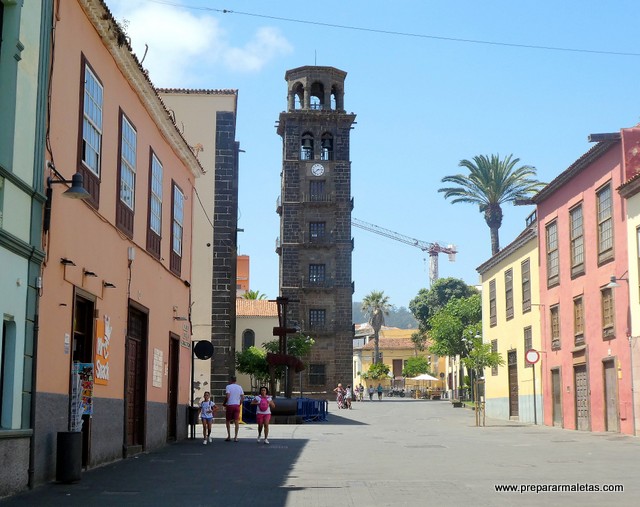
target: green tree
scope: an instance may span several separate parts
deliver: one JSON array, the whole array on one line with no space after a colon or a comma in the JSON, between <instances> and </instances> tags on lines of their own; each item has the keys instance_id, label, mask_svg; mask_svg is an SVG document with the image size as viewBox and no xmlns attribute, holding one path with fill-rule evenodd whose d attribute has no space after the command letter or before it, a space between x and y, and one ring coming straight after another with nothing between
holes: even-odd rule
<instances>
[{"instance_id":1,"label":"green tree","mask_svg":"<svg viewBox=\"0 0 640 507\"><path fill-rule=\"evenodd\" d=\"M458 166L468 169L469 175L459 174L444 177L441 181L445 183L451 183L458 186L440 188L438 192L443 192L446 199L451 198L452 204L459 203L478 204L480 212L484 214L485 220L490 229L492 256L500 251L499 240L499 229L502 225L503 213L501 204L531 197L545 185L535 179L537 168L527 165L516 167L520 160L511 154L502 159L497 155L488 156L484 155L475 156L472 161L464 159L459 162Z\"/></svg>"},{"instance_id":2,"label":"green tree","mask_svg":"<svg viewBox=\"0 0 640 507\"><path fill-rule=\"evenodd\" d=\"M266 359L266 352L259 349L254 346L252 346L241 352L236 352L235 362L236 364L236 370L241 373L249 375L252 389L259 384L262 385L267 383L269 379L268 365Z\"/></svg>"},{"instance_id":3,"label":"green tree","mask_svg":"<svg viewBox=\"0 0 640 507\"><path fill-rule=\"evenodd\" d=\"M301 359L307 355L308 355L312 347L315 343L314 339L301 333L287 337L287 353L295 356ZM279 353L279 339L274 339L263 344L263 348L268 352L273 353Z\"/></svg>"},{"instance_id":4,"label":"green tree","mask_svg":"<svg viewBox=\"0 0 640 507\"><path fill-rule=\"evenodd\" d=\"M486 368L501 366L506 363L499 352L493 352L490 343L483 343L481 337L477 336L471 340L472 344L467 356L462 360L466 367L470 370L481 374Z\"/></svg>"},{"instance_id":5,"label":"green tree","mask_svg":"<svg viewBox=\"0 0 640 507\"><path fill-rule=\"evenodd\" d=\"M390 367L383 363L375 363L370 366L367 372L361 374L362 378L366 380L375 380L379 381L387 378L390 371Z\"/></svg>"},{"instance_id":6,"label":"green tree","mask_svg":"<svg viewBox=\"0 0 640 507\"><path fill-rule=\"evenodd\" d=\"M391 308L388 297L384 295L384 291L376 291L374 290L365 297L362 302L362 309L368 318L368 322L372 326L374 333L374 364L379 363L379 333L381 328L385 322L385 317L389 312Z\"/></svg>"},{"instance_id":7,"label":"green tree","mask_svg":"<svg viewBox=\"0 0 640 507\"><path fill-rule=\"evenodd\" d=\"M423 373L427 373L431 374L430 370L430 366L427 358L423 356L414 357L408 358L402 372L403 377L407 378L411 378L419 375Z\"/></svg>"},{"instance_id":8,"label":"green tree","mask_svg":"<svg viewBox=\"0 0 640 507\"><path fill-rule=\"evenodd\" d=\"M450 301L429 320L431 344L429 348L430 352L442 356L448 355L466 357L468 349L468 345L463 339L467 340L479 332L481 328L481 297L479 293L466 298L455 298Z\"/></svg>"},{"instance_id":9,"label":"green tree","mask_svg":"<svg viewBox=\"0 0 640 507\"><path fill-rule=\"evenodd\" d=\"M246 292L242 295L243 300L244 299L253 300L266 300L267 296L259 291L257 290L250 290Z\"/></svg>"},{"instance_id":10,"label":"green tree","mask_svg":"<svg viewBox=\"0 0 640 507\"><path fill-rule=\"evenodd\" d=\"M456 278L443 278L437 280L430 289L421 289L416 297L409 303L409 308L419 323L421 330L426 331L430 329L429 319L434 315L450 301L455 298L465 298L478 293L477 289Z\"/></svg>"}]
</instances>

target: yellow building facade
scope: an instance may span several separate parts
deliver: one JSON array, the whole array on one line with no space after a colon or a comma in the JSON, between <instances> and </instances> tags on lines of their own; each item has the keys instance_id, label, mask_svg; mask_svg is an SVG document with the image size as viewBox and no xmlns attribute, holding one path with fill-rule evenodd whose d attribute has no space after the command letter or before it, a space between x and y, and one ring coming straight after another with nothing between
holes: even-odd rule
<instances>
[{"instance_id":1,"label":"yellow building facade","mask_svg":"<svg viewBox=\"0 0 640 507\"><path fill-rule=\"evenodd\" d=\"M418 330L383 327L379 335L379 351L381 355L381 362L389 366L391 376L381 382L385 389L396 387L410 389L420 389L427 387L442 389L444 382L444 375L446 371L446 358L437 356L428 352L428 343L424 351L417 351L410 336ZM368 386L367 382L362 378L361 374L368 371L374 360L374 345L373 330L365 338L366 343L360 348L354 347L354 385L361 383ZM426 383L403 378L402 371L408 359L417 356L426 357L430 364L431 373L438 378L443 374L442 380ZM376 388L378 382L374 382Z\"/></svg>"},{"instance_id":2,"label":"yellow building facade","mask_svg":"<svg viewBox=\"0 0 640 507\"><path fill-rule=\"evenodd\" d=\"M492 349L500 353L505 362L503 366L484 370L485 386L486 416L500 419L542 423L542 394L540 360L533 366L526 362L525 355L529 349L541 350L541 320L545 314L537 303L539 291L538 272L539 264L535 215L530 215L526 229L510 244L478 268L482 285L482 304L483 342L492 344ZM539 352L541 359L544 354Z\"/></svg>"}]
</instances>

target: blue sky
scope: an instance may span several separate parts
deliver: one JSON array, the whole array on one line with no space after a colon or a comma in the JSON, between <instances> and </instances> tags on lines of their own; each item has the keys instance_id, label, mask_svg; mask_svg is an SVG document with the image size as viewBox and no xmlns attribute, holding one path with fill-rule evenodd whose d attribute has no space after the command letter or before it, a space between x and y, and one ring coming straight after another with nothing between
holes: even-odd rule
<instances>
[{"instance_id":1,"label":"blue sky","mask_svg":"<svg viewBox=\"0 0 640 507\"><path fill-rule=\"evenodd\" d=\"M522 163L537 167L539 180L549 182L592 146L586 141L589 133L613 132L638 124L640 111L640 32L637 27L637 1L539 0L534 2L451 0L394 1L362 0L311 2L276 1L158 0L106 0L117 20L126 19L134 50L140 59L149 45L144 64L157 87L238 89L237 138L241 145L239 201L239 253L251 256L251 287L273 298L278 295L278 258L274 250L280 224L274 206L280 189L281 140L273 126L286 105L285 70L305 65L330 65L346 71L345 109L357 115L351 146L353 217L423 241L457 245L458 253L453 264L440 255L440 277L457 277L472 285L479 283L476 268L490 257L490 233L476 206L448 203L438 191L443 176L461 172L457 162L481 154L515 155ZM407 306L421 288L428 287L428 258L421 250L353 227L353 274L356 302L372 290L383 290L395 306ZM532 208L505 205L500 240L503 248L520 233ZM409 34L413 36L331 27L327 24ZM505 44L576 49L580 51L562 51L509 46ZM432 37L494 42L487 44L438 39ZM633 55L602 54L597 52L629 53Z\"/></svg>"}]
</instances>

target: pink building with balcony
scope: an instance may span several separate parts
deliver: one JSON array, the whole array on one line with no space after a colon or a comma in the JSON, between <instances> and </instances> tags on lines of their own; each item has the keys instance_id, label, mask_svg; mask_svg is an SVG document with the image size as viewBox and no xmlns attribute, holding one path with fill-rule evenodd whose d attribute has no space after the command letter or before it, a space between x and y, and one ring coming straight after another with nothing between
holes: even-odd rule
<instances>
[{"instance_id":1,"label":"pink building with balcony","mask_svg":"<svg viewBox=\"0 0 640 507\"><path fill-rule=\"evenodd\" d=\"M610 283L612 275L620 279L628 271L628 256L625 200L615 190L637 170L629 158L640 137L640 128L631 128L618 133L591 135L590 140L598 143L539 192L533 200L537 205L540 266L540 300L542 339L542 362L545 424L580 430L634 433L629 335L630 327L628 286L621 280L616 286Z\"/></svg>"}]
</instances>

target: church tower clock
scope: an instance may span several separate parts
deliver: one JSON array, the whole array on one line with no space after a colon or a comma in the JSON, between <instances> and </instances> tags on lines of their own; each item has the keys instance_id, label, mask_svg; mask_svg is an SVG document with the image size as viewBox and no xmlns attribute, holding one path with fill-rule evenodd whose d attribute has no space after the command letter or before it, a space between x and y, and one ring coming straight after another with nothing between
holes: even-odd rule
<instances>
[{"instance_id":1,"label":"church tower clock","mask_svg":"<svg viewBox=\"0 0 640 507\"><path fill-rule=\"evenodd\" d=\"M281 178L281 192L277 208L280 218L280 236L278 240L280 296L289 298L287 317L289 324L315 340L310 357L306 359L307 367L301 376L296 375L293 390L298 391L300 382L304 394L331 392L338 382L352 385L354 376L352 369L353 354L352 299L353 290L351 262L353 246L351 235L351 213L353 206L351 191L350 134L356 116L344 110L344 83L347 73L333 67L303 66L286 72L288 106L286 112L280 113L277 131L283 140L283 156Z\"/></svg>"}]
</instances>

